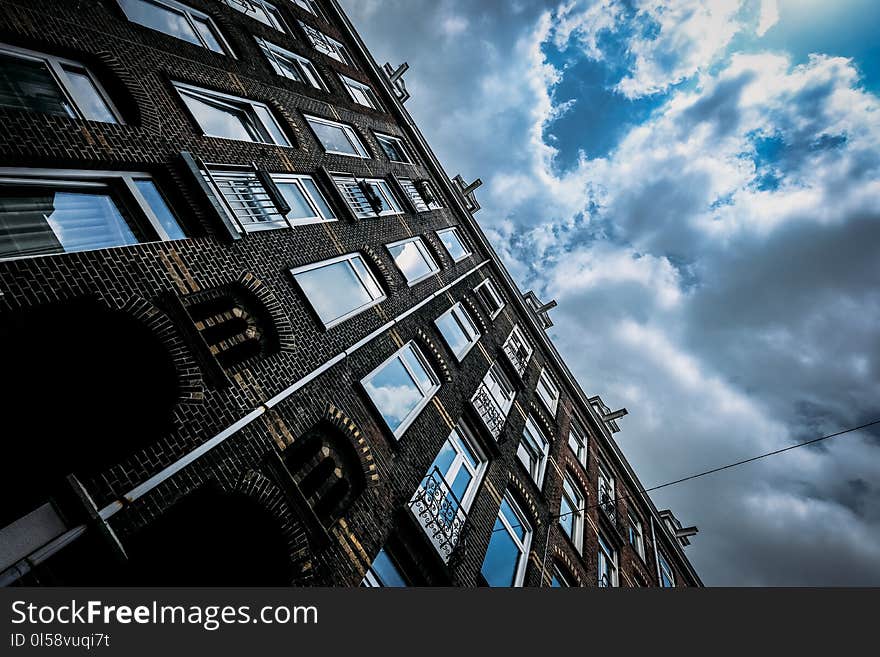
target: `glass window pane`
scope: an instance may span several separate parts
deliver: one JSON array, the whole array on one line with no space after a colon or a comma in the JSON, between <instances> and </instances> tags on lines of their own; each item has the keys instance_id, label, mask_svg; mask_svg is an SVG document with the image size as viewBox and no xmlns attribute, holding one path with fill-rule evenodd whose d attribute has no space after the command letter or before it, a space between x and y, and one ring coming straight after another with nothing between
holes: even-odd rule
<instances>
[{"instance_id":1,"label":"glass window pane","mask_svg":"<svg viewBox=\"0 0 880 657\"><path fill-rule=\"evenodd\" d=\"M377 555L371 567L374 574L384 587L405 587L406 584L399 571L383 548Z\"/></svg>"},{"instance_id":2,"label":"glass window pane","mask_svg":"<svg viewBox=\"0 0 880 657\"><path fill-rule=\"evenodd\" d=\"M360 277L361 282L366 288L371 298L376 299L384 295L382 291L369 271L361 258L357 257L350 261Z\"/></svg>"},{"instance_id":3,"label":"glass window pane","mask_svg":"<svg viewBox=\"0 0 880 657\"><path fill-rule=\"evenodd\" d=\"M435 380L431 373L426 368L422 361L413 350L410 345L401 352L401 357L405 360L417 382L423 391L426 391L435 385Z\"/></svg>"},{"instance_id":4,"label":"glass window pane","mask_svg":"<svg viewBox=\"0 0 880 657\"><path fill-rule=\"evenodd\" d=\"M203 39L208 48L219 53L224 54L224 50L211 24L206 20L197 17L193 17L193 22L197 30Z\"/></svg>"},{"instance_id":5,"label":"glass window pane","mask_svg":"<svg viewBox=\"0 0 880 657\"><path fill-rule=\"evenodd\" d=\"M126 14L129 19L142 25L197 45L202 45L199 39L183 13L169 7L146 0L122 0L122 4Z\"/></svg>"},{"instance_id":6,"label":"glass window pane","mask_svg":"<svg viewBox=\"0 0 880 657\"><path fill-rule=\"evenodd\" d=\"M451 257L456 261L470 254L468 252L464 247L455 230L440 231L438 234L441 240Z\"/></svg>"},{"instance_id":7,"label":"glass window pane","mask_svg":"<svg viewBox=\"0 0 880 657\"><path fill-rule=\"evenodd\" d=\"M329 219L336 217L327 203L314 181L310 179L302 179L302 183L311 197L312 201L316 203L324 218Z\"/></svg>"},{"instance_id":8,"label":"glass window pane","mask_svg":"<svg viewBox=\"0 0 880 657\"><path fill-rule=\"evenodd\" d=\"M506 498L502 500L501 507L501 511L510 523L514 532L522 539L524 539L526 534L526 529L517 513L513 509Z\"/></svg>"},{"instance_id":9,"label":"glass window pane","mask_svg":"<svg viewBox=\"0 0 880 657\"><path fill-rule=\"evenodd\" d=\"M185 238L185 235L172 212L153 181L151 180L141 179L135 181L135 184L143 196L149 206L167 233L169 238L173 240Z\"/></svg>"},{"instance_id":10,"label":"glass window pane","mask_svg":"<svg viewBox=\"0 0 880 657\"><path fill-rule=\"evenodd\" d=\"M464 468L459 468L454 480L451 482L447 480L456 498L460 503L463 499L468 487L472 480L472 475Z\"/></svg>"},{"instance_id":11,"label":"glass window pane","mask_svg":"<svg viewBox=\"0 0 880 657\"><path fill-rule=\"evenodd\" d=\"M206 135L244 141L256 141L255 136L247 124L242 110L218 106L183 92L182 97L187 106L194 116L202 130Z\"/></svg>"},{"instance_id":12,"label":"glass window pane","mask_svg":"<svg viewBox=\"0 0 880 657\"><path fill-rule=\"evenodd\" d=\"M347 260L335 263L295 274L295 278L322 321L328 324L369 303L372 299Z\"/></svg>"},{"instance_id":13,"label":"glass window pane","mask_svg":"<svg viewBox=\"0 0 880 657\"><path fill-rule=\"evenodd\" d=\"M79 251L134 244L138 241L114 201L108 194L100 193L43 189L0 189L0 256L5 257Z\"/></svg>"},{"instance_id":14,"label":"glass window pane","mask_svg":"<svg viewBox=\"0 0 880 657\"><path fill-rule=\"evenodd\" d=\"M327 124L322 122L310 121L309 122L325 149L331 151L354 155L359 155L358 151L350 141L345 132L341 127Z\"/></svg>"},{"instance_id":15,"label":"glass window pane","mask_svg":"<svg viewBox=\"0 0 880 657\"><path fill-rule=\"evenodd\" d=\"M398 358L394 358L364 383L365 389L382 415L391 430L396 431L407 417L418 405L422 398L422 394L411 377Z\"/></svg>"},{"instance_id":16,"label":"glass window pane","mask_svg":"<svg viewBox=\"0 0 880 657\"><path fill-rule=\"evenodd\" d=\"M287 216L291 219L298 219L311 218L316 215L315 211L310 204L298 184L293 182L277 182L277 186L281 192L291 209Z\"/></svg>"},{"instance_id":17,"label":"glass window pane","mask_svg":"<svg viewBox=\"0 0 880 657\"><path fill-rule=\"evenodd\" d=\"M483 576L489 585L495 587L511 587L515 582L516 574L521 554L519 549L500 520L496 520L494 528L481 570Z\"/></svg>"},{"instance_id":18,"label":"glass window pane","mask_svg":"<svg viewBox=\"0 0 880 657\"><path fill-rule=\"evenodd\" d=\"M67 74L67 78L79 109L86 119L111 123L116 123L116 119L109 107L101 95L90 75L82 68L67 66L62 67Z\"/></svg>"},{"instance_id":19,"label":"glass window pane","mask_svg":"<svg viewBox=\"0 0 880 657\"><path fill-rule=\"evenodd\" d=\"M401 271L409 282L416 281L429 275L436 270L436 266L428 262L424 253L418 248L418 244L414 241L404 243L389 247L389 250L397 266Z\"/></svg>"},{"instance_id":20,"label":"glass window pane","mask_svg":"<svg viewBox=\"0 0 880 657\"><path fill-rule=\"evenodd\" d=\"M255 104L252 109L257 115L263 127L271 137L270 142L284 146L289 145L289 141L281 129L274 116L268 108L261 105Z\"/></svg>"},{"instance_id":21,"label":"glass window pane","mask_svg":"<svg viewBox=\"0 0 880 657\"><path fill-rule=\"evenodd\" d=\"M563 495L560 507L560 516L559 521L566 534L572 539L574 535L574 509L565 495Z\"/></svg>"},{"instance_id":22,"label":"glass window pane","mask_svg":"<svg viewBox=\"0 0 880 657\"><path fill-rule=\"evenodd\" d=\"M45 62L22 58L5 53L0 53L0 106L16 109L26 110L62 116L75 117L76 113L56 81L49 68Z\"/></svg>"},{"instance_id":23,"label":"glass window pane","mask_svg":"<svg viewBox=\"0 0 880 657\"><path fill-rule=\"evenodd\" d=\"M459 323L454 317L452 313L447 313L437 318L436 323L444 339L453 353L458 356L466 350L470 343L467 335L464 334Z\"/></svg>"},{"instance_id":24,"label":"glass window pane","mask_svg":"<svg viewBox=\"0 0 880 657\"><path fill-rule=\"evenodd\" d=\"M447 478L450 468L458 453L448 439L444 444L434 461L429 469L429 473L436 467L444 478Z\"/></svg>"}]
</instances>

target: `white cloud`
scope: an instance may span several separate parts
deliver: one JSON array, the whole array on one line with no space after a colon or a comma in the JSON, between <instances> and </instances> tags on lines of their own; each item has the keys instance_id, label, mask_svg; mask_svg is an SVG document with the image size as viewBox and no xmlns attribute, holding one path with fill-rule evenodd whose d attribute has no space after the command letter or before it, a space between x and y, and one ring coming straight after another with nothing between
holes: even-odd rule
<instances>
[{"instance_id":1,"label":"white cloud","mask_svg":"<svg viewBox=\"0 0 880 657\"><path fill-rule=\"evenodd\" d=\"M756 29L756 35L762 36L779 21L779 17L778 0L762 0L760 10L758 27Z\"/></svg>"}]
</instances>

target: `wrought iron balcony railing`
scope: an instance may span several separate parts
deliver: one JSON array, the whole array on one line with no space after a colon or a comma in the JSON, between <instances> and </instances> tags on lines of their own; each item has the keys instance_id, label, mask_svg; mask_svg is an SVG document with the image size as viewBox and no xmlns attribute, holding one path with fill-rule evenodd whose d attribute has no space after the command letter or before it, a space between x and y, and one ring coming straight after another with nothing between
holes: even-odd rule
<instances>
[{"instance_id":1,"label":"wrought iron balcony railing","mask_svg":"<svg viewBox=\"0 0 880 657\"><path fill-rule=\"evenodd\" d=\"M411 510L444 561L448 561L461 538L467 515L461 503L444 478L439 469L435 467L424 478L410 502Z\"/></svg>"},{"instance_id":2,"label":"wrought iron balcony railing","mask_svg":"<svg viewBox=\"0 0 880 657\"><path fill-rule=\"evenodd\" d=\"M613 525L618 526L617 517L617 513L615 500L606 491L602 490L599 493L599 507L606 515Z\"/></svg>"},{"instance_id":3,"label":"wrought iron balcony railing","mask_svg":"<svg viewBox=\"0 0 880 657\"><path fill-rule=\"evenodd\" d=\"M473 398L472 402L477 412L493 437L497 439L501 433L506 419L505 415L497 405L490 394L485 384L481 384Z\"/></svg>"},{"instance_id":4,"label":"wrought iron balcony railing","mask_svg":"<svg viewBox=\"0 0 880 657\"><path fill-rule=\"evenodd\" d=\"M509 342L504 345L504 351L513 366L519 375L522 377L527 367L530 355L526 350L521 347L515 346Z\"/></svg>"}]
</instances>

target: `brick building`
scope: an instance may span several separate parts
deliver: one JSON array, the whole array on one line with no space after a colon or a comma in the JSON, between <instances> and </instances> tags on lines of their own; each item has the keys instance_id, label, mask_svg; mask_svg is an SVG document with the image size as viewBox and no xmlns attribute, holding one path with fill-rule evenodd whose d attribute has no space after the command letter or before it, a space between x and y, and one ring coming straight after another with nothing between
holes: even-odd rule
<instances>
[{"instance_id":1,"label":"brick building","mask_svg":"<svg viewBox=\"0 0 880 657\"><path fill-rule=\"evenodd\" d=\"M701 582L682 551L690 530L653 506L612 438L621 415L583 392L546 336L551 305L519 291L474 220L476 184L448 178L402 105L408 97L400 68L378 67L335 0L0 0L0 330L5 383L0 578L3 584L165 584L693 586Z\"/></svg>"}]
</instances>

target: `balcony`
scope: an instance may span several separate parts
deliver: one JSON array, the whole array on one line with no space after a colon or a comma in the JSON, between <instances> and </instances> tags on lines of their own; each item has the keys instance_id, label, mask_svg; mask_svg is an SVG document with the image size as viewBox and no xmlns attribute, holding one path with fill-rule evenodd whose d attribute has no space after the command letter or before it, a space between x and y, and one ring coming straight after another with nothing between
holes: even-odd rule
<instances>
[{"instance_id":1,"label":"balcony","mask_svg":"<svg viewBox=\"0 0 880 657\"><path fill-rule=\"evenodd\" d=\"M472 398L472 402L475 409L491 435L497 440L501 433L506 419L506 417L494 400L490 394L485 384L481 384L476 393Z\"/></svg>"},{"instance_id":2,"label":"balcony","mask_svg":"<svg viewBox=\"0 0 880 657\"><path fill-rule=\"evenodd\" d=\"M612 524L617 525L617 517L616 502L606 491L602 490L599 494L599 508L601 509Z\"/></svg>"},{"instance_id":3,"label":"balcony","mask_svg":"<svg viewBox=\"0 0 880 657\"><path fill-rule=\"evenodd\" d=\"M444 562L448 562L454 550L459 543L466 520L467 515L460 502L445 480L439 469L435 467L423 480L410 502L409 506L414 516L422 527Z\"/></svg>"},{"instance_id":4,"label":"balcony","mask_svg":"<svg viewBox=\"0 0 880 657\"><path fill-rule=\"evenodd\" d=\"M509 341L504 346L504 351L507 357L519 376L522 377L527 367L529 359L531 354L524 348L520 345L515 345Z\"/></svg>"}]
</instances>

